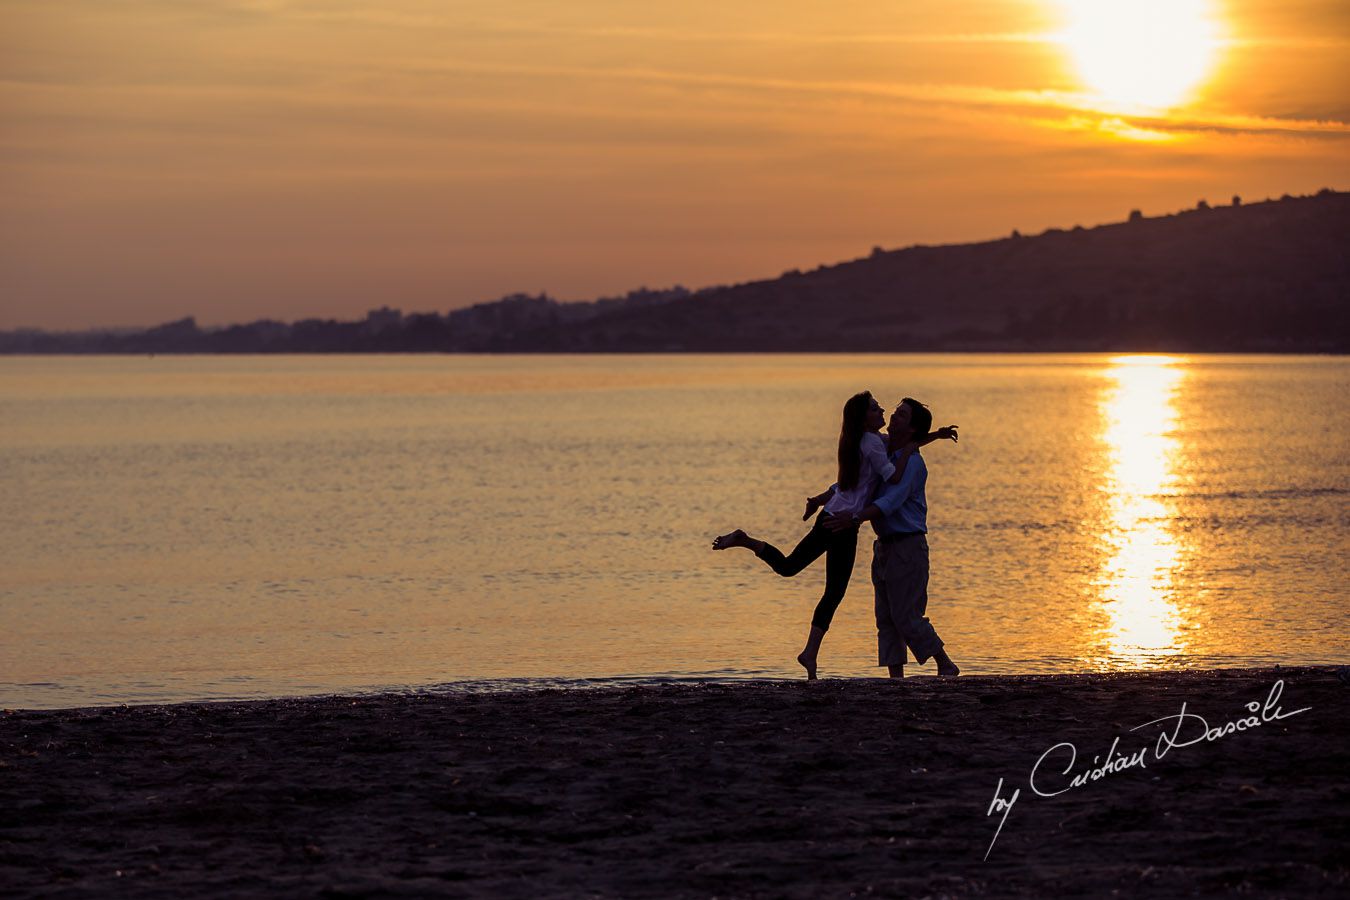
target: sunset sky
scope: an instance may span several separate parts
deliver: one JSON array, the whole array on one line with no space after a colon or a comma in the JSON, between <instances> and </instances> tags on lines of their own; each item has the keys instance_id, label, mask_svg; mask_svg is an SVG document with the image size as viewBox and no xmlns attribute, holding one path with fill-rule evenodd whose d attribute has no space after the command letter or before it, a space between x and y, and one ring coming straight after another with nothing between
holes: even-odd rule
<instances>
[{"instance_id":1,"label":"sunset sky","mask_svg":"<svg viewBox=\"0 0 1350 900\"><path fill-rule=\"evenodd\" d=\"M1124 219L1133 207L1154 215L1196 205L1350 186L1350 4L1340 0L918 0L635 3L631 0L295 0L0 0L0 328L146 325L194 314L202 324L311 317L353 318L380 304L437 312L521 291L577 300L678 283L691 287L766 277L908 244L967 241Z\"/></svg>"}]
</instances>

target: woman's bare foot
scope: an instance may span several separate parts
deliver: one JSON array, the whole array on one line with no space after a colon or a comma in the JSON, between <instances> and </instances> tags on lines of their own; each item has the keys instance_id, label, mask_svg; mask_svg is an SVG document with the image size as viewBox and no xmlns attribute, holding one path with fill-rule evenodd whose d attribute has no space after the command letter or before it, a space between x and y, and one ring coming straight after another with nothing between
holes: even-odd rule
<instances>
[{"instance_id":1,"label":"woman's bare foot","mask_svg":"<svg viewBox=\"0 0 1350 900\"><path fill-rule=\"evenodd\" d=\"M714 550L723 550L735 547L749 547L748 537L744 531L740 529L737 529L727 534L715 538L711 545Z\"/></svg>"},{"instance_id":2,"label":"woman's bare foot","mask_svg":"<svg viewBox=\"0 0 1350 900\"><path fill-rule=\"evenodd\" d=\"M804 648L796 658L797 662L806 670L808 680L817 680L817 664L819 652L826 630L813 622L808 633L808 637Z\"/></svg>"},{"instance_id":3,"label":"woman's bare foot","mask_svg":"<svg viewBox=\"0 0 1350 900\"><path fill-rule=\"evenodd\" d=\"M817 663L816 659L808 656L804 651L796 657L797 662L806 670L808 680L817 680Z\"/></svg>"}]
</instances>

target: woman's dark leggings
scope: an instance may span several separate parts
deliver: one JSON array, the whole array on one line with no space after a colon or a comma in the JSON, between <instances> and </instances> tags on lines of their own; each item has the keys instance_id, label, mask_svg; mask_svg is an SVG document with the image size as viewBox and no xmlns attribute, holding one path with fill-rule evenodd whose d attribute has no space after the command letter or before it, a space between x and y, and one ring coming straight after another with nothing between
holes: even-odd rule
<instances>
[{"instance_id":1,"label":"woman's dark leggings","mask_svg":"<svg viewBox=\"0 0 1350 900\"><path fill-rule=\"evenodd\" d=\"M775 572L785 577L795 576L822 555L826 555L826 584L824 592L814 611L812 625L827 631L837 609L843 598L854 566L857 542L857 528L851 528L838 532L829 531L822 525L823 512L806 536L802 539L789 555L785 556L777 548L766 542L756 555L767 563Z\"/></svg>"}]
</instances>

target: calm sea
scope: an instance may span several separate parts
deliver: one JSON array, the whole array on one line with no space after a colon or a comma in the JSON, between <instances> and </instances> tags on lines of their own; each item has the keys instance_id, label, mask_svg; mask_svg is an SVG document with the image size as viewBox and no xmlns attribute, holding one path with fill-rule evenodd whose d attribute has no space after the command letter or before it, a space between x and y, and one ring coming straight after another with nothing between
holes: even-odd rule
<instances>
[{"instance_id":1,"label":"calm sea","mask_svg":"<svg viewBox=\"0 0 1350 900\"><path fill-rule=\"evenodd\" d=\"M550 682L799 677L794 661L823 583L823 561L794 579L780 579L746 551L711 552L710 538L737 525L789 549L805 532L802 498L830 484L842 402L868 388L888 407L907 394L931 404L939 424L959 423L962 439L927 449L932 560L929 615L967 674L1349 662L1350 360L1318 357L1031 355L528 357L406 356L0 358L0 705L30 707L292 695L403 687L497 688ZM821 651L822 676L876 676L868 541L863 541L851 588Z\"/></svg>"}]
</instances>

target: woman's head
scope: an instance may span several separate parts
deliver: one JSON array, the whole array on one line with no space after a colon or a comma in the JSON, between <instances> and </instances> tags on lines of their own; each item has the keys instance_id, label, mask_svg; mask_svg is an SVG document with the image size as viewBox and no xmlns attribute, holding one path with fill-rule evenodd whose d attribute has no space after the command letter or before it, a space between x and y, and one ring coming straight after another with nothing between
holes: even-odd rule
<instances>
[{"instance_id":1,"label":"woman's head","mask_svg":"<svg viewBox=\"0 0 1350 900\"><path fill-rule=\"evenodd\" d=\"M841 490L850 489L856 486L859 474L861 439L866 432L879 430L884 421L884 414L880 406L869 392L865 391L851 396L844 406L838 452L838 485Z\"/></svg>"}]
</instances>

